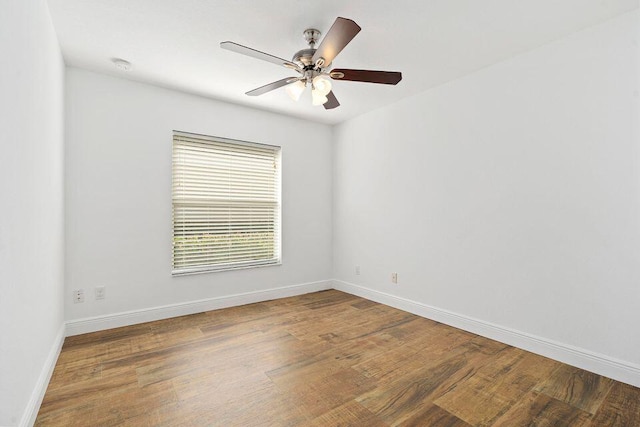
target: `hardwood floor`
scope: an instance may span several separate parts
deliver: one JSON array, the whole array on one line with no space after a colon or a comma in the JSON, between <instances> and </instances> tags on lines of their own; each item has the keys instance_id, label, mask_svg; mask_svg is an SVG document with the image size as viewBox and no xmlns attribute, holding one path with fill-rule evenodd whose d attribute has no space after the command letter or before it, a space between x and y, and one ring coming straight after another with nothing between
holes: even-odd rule
<instances>
[{"instance_id":1,"label":"hardwood floor","mask_svg":"<svg viewBox=\"0 0 640 427\"><path fill-rule=\"evenodd\" d=\"M328 291L176 318L67 338L37 418L36 426L452 426L640 426L640 389L392 308L337 291Z\"/></svg>"}]
</instances>

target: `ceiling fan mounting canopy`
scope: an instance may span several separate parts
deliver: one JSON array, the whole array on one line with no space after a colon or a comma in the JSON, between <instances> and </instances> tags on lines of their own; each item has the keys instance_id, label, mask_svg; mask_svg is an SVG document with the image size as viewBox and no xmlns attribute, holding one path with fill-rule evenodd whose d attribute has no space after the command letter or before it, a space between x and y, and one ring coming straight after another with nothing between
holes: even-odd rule
<instances>
[{"instance_id":1,"label":"ceiling fan mounting canopy","mask_svg":"<svg viewBox=\"0 0 640 427\"><path fill-rule=\"evenodd\" d=\"M312 49L313 49L315 45L319 39L321 35L320 31L316 29L307 29L303 32L303 36Z\"/></svg>"},{"instance_id":2,"label":"ceiling fan mounting canopy","mask_svg":"<svg viewBox=\"0 0 640 427\"><path fill-rule=\"evenodd\" d=\"M222 48L276 64L296 71L300 75L296 77L288 77L255 89L245 93L251 96L258 96L281 87L291 85L287 90L296 101L301 93L308 84L312 87L313 105L323 104L325 109L333 109L340 105L332 91L330 82L327 77L334 80L343 80L395 85L403 78L400 72L345 69L338 69L328 70L334 59L362 29L352 20L338 17L325 36L317 49L315 47L321 35L319 30L311 28L305 30L302 35L310 47L296 52L290 61L229 41L225 41L220 44Z\"/></svg>"},{"instance_id":3,"label":"ceiling fan mounting canopy","mask_svg":"<svg viewBox=\"0 0 640 427\"><path fill-rule=\"evenodd\" d=\"M300 50L293 55L292 60L295 63L299 64L303 68L309 67L313 65L320 67L325 67L331 64L324 64L324 58L321 58L321 61L317 64L314 63L313 58L316 52L315 45L319 39L321 35L320 31L316 29L306 29L303 33L303 37L309 45L309 48Z\"/></svg>"}]
</instances>

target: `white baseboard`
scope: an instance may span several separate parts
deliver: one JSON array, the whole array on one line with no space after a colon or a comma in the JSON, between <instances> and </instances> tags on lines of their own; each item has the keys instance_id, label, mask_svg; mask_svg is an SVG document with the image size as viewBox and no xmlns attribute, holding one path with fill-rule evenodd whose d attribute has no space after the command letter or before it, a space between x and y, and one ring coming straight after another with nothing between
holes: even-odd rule
<instances>
[{"instance_id":1,"label":"white baseboard","mask_svg":"<svg viewBox=\"0 0 640 427\"><path fill-rule=\"evenodd\" d=\"M219 309L298 295L330 289L333 281L327 280L250 292L174 304L106 315L67 321L66 326L66 335L70 336L147 322Z\"/></svg>"},{"instance_id":2,"label":"white baseboard","mask_svg":"<svg viewBox=\"0 0 640 427\"><path fill-rule=\"evenodd\" d=\"M34 425L39 410L52 375L65 338L65 324L63 323L60 327L39 376L23 414L19 426L24 427L30 427Z\"/></svg>"},{"instance_id":3,"label":"white baseboard","mask_svg":"<svg viewBox=\"0 0 640 427\"><path fill-rule=\"evenodd\" d=\"M333 288L396 308L485 337L544 356L604 376L635 386L640 388L640 366L604 355L519 331L434 307L418 302L343 281L333 280Z\"/></svg>"}]
</instances>

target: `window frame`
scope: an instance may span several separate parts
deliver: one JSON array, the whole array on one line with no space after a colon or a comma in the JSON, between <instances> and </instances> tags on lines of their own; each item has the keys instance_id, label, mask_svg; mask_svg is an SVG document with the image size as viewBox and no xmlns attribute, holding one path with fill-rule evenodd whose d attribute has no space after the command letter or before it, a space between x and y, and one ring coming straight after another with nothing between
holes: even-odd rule
<instances>
[{"instance_id":1,"label":"window frame","mask_svg":"<svg viewBox=\"0 0 640 427\"><path fill-rule=\"evenodd\" d=\"M282 146L267 144L194 133L182 131L172 130L171 185L171 275L174 277L188 275L256 268L282 265L282 196L281 191L282 179ZM204 265L181 267L176 268L176 205L180 205L180 202L176 202L176 190L175 183L176 179L175 162L177 137L195 140L199 143L213 142L211 143L241 147L253 147L273 152L276 166L275 184L274 186L275 206L273 228L273 257L265 260L254 260L219 263L213 263ZM260 202L254 201L256 207ZM183 206L188 203L183 201Z\"/></svg>"}]
</instances>

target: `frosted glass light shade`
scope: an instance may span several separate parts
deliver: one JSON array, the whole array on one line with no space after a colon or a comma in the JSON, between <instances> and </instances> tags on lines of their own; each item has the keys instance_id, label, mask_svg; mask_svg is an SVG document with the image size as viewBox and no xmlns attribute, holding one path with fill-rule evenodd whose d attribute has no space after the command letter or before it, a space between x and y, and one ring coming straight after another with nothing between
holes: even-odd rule
<instances>
[{"instance_id":1,"label":"frosted glass light shade","mask_svg":"<svg viewBox=\"0 0 640 427\"><path fill-rule=\"evenodd\" d=\"M331 82L322 76L316 76L313 80L313 85L315 89L319 91L322 95L326 96L331 90L332 87Z\"/></svg>"},{"instance_id":2,"label":"frosted glass light shade","mask_svg":"<svg viewBox=\"0 0 640 427\"><path fill-rule=\"evenodd\" d=\"M317 106L317 105L321 105L327 102L328 98L317 89L315 87L312 91L312 105Z\"/></svg>"},{"instance_id":3,"label":"frosted glass light shade","mask_svg":"<svg viewBox=\"0 0 640 427\"><path fill-rule=\"evenodd\" d=\"M287 85L285 89L287 93L294 101L298 101L299 100L301 95L304 91L306 87L306 85L301 81L297 81L297 82Z\"/></svg>"}]
</instances>

